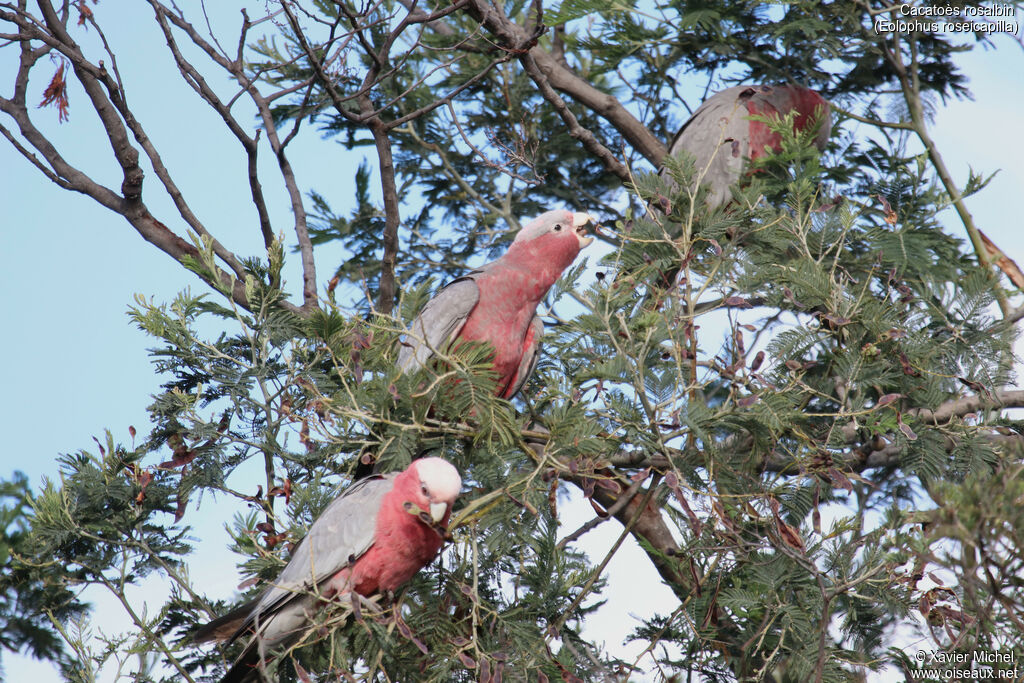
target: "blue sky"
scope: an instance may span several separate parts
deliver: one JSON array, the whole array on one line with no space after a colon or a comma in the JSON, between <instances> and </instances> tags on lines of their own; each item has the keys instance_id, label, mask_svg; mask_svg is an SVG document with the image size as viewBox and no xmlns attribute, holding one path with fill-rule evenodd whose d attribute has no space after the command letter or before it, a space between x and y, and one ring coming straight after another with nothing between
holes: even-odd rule
<instances>
[{"instance_id":1,"label":"blue sky","mask_svg":"<svg viewBox=\"0 0 1024 683\"><path fill-rule=\"evenodd\" d=\"M56 454L96 449L91 437L102 438L108 427L116 440L127 442L129 424L143 434L148 430L145 408L160 380L152 372L146 350L154 342L132 326L125 313L135 294L166 302L185 286L201 292L206 288L172 259L143 241L125 221L86 198L52 186L4 141L0 139L0 201L4 207L3 246L0 250L0 286L6 297L4 334L0 335L0 356L8 360L0 369L0 424L6 443L0 454L0 476L7 478L15 469L26 472L34 484L56 473ZM120 20L107 35L117 47L131 104L201 219L229 248L242 255L258 255L261 248L238 143L226 134L219 118L184 85L152 27L151 13L138 2L119 5ZM1009 255L1024 264L1024 233L1019 216L1024 179L1024 79L1024 50L1003 38L997 50L977 51L962 58L975 100L949 102L937 112L933 135L957 182L963 183L970 167L985 174L1001 170L990 186L967 203L979 226ZM296 141L291 153L301 187L325 193L343 213L351 191L351 179L362 152L346 153L339 144L308 134ZM80 90L71 90L71 122L58 126L54 110L37 112L37 120L53 120L49 129L72 161L116 188L121 174ZM290 235L290 210L266 147L262 161L275 229ZM9 680L57 680L51 668L4 652L2 659ZM224 597L237 581L232 566L217 569ZM175 215L166 198L159 200L147 199L158 218ZM0 50L0 74L10 74L14 50ZM52 70L41 66L31 89L40 94ZM628 596L624 612L644 613L637 596ZM321 255L318 261L322 283L335 262ZM213 19L233 28L239 23L233 12ZM963 230L948 209L947 228L960 236ZM101 15L114 6L101 2L94 10ZM293 263L289 271L292 284L300 281ZM156 190L156 179L148 173L148 191ZM253 3L255 17L262 3Z\"/></svg>"}]
</instances>

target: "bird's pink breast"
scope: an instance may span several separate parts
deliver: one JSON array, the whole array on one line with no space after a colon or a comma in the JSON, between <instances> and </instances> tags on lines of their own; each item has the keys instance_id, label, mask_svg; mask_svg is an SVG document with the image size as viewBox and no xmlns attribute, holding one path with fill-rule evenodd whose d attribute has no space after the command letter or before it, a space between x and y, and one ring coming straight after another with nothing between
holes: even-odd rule
<instances>
[{"instance_id":1,"label":"bird's pink breast","mask_svg":"<svg viewBox=\"0 0 1024 683\"><path fill-rule=\"evenodd\" d=\"M827 109L827 102L817 93L808 89L777 86L773 90L779 104L785 99L785 105L781 107L787 112L794 109L797 113L793 125L794 131L801 131L815 123L815 117ZM766 148L774 152L781 150L781 136L771 130L768 125L760 121L751 121L749 129L750 133L750 156L753 160L767 155ZM771 103L761 99L754 98L747 102L748 113L752 115L773 116L780 116L779 109Z\"/></svg>"},{"instance_id":2,"label":"bird's pink breast","mask_svg":"<svg viewBox=\"0 0 1024 683\"><path fill-rule=\"evenodd\" d=\"M351 566L336 577L360 594L368 596L380 591L396 590L434 559L443 543L443 539L437 530L421 521L417 515L406 510L403 503L419 500L418 481L416 474L408 476L404 473L395 480L395 487L384 497L378 517L374 542L370 549ZM442 523L447 524L447 514ZM420 503L419 510L425 511Z\"/></svg>"},{"instance_id":3,"label":"bird's pink breast","mask_svg":"<svg viewBox=\"0 0 1024 683\"><path fill-rule=\"evenodd\" d=\"M476 279L479 291L479 300L459 334L460 339L490 343L494 349L493 368L498 377L498 394L504 397L514 383L524 352L530 341L527 335L538 305L550 288L579 253L579 241L570 229L558 234L549 234L524 243L515 243L503 257Z\"/></svg>"},{"instance_id":4,"label":"bird's pink breast","mask_svg":"<svg viewBox=\"0 0 1024 683\"><path fill-rule=\"evenodd\" d=\"M507 272L502 275L500 281L489 273L479 280L480 300L469 317L459 335L461 339L491 343L494 349L493 368L498 377L499 392L511 382L518 370L523 353L523 346L529 325L535 313L538 301L527 295L528 275L521 273Z\"/></svg>"}]
</instances>

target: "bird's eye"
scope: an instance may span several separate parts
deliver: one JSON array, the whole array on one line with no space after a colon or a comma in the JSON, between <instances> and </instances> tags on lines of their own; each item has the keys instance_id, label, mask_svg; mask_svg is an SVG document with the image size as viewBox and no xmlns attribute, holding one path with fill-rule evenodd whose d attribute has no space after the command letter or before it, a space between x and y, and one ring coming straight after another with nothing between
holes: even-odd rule
<instances>
[{"instance_id":1,"label":"bird's eye","mask_svg":"<svg viewBox=\"0 0 1024 683\"><path fill-rule=\"evenodd\" d=\"M556 232L561 230L562 229L562 225L560 224L555 224L554 229Z\"/></svg>"},{"instance_id":2,"label":"bird's eye","mask_svg":"<svg viewBox=\"0 0 1024 683\"><path fill-rule=\"evenodd\" d=\"M421 483L421 492L422 492L424 496L428 496L428 491L426 485Z\"/></svg>"}]
</instances>

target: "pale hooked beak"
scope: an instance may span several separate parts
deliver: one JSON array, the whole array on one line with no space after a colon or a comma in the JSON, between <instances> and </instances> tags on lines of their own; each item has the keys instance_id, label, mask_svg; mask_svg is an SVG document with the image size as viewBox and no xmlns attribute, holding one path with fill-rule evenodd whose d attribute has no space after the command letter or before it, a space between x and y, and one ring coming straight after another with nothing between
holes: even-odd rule
<instances>
[{"instance_id":1,"label":"pale hooked beak","mask_svg":"<svg viewBox=\"0 0 1024 683\"><path fill-rule=\"evenodd\" d=\"M430 515L435 523L440 523L443 519L448 509L448 504L443 502L438 502L429 504Z\"/></svg>"},{"instance_id":2,"label":"pale hooked beak","mask_svg":"<svg viewBox=\"0 0 1024 683\"><path fill-rule=\"evenodd\" d=\"M594 241L594 237L586 234L585 227L590 222L596 222L588 213L576 212L573 215L573 225L580 244L580 249L584 248Z\"/></svg>"}]
</instances>

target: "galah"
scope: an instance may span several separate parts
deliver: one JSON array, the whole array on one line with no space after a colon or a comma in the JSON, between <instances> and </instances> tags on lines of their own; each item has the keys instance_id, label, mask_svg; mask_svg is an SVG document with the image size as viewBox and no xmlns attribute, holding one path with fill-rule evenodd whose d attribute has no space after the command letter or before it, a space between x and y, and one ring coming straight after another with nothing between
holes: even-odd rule
<instances>
[{"instance_id":1,"label":"galah","mask_svg":"<svg viewBox=\"0 0 1024 683\"><path fill-rule=\"evenodd\" d=\"M496 392L499 397L510 398L520 390L536 366L543 324L536 312L537 306L565 269L571 265L581 250L594 240L585 234L585 226L592 218L587 214L555 209L540 215L520 230L507 252L500 258L452 281L437 292L415 319L400 351L397 363L403 372L410 372L425 365L433 355L450 351L461 340L490 343L494 350L493 368L498 378Z\"/></svg>"},{"instance_id":2,"label":"galah","mask_svg":"<svg viewBox=\"0 0 1024 683\"><path fill-rule=\"evenodd\" d=\"M678 132L669 149L669 154L674 156L685 150L695 158L697 173L704 173L701 183L709 186L708 205L715 208L731 200L730 187L741 179L747 159L756 159L781 149L781 135L771 131L766 123L748 118L756 115L782 118L795 110L794 130L799 132L813 126L818 126L814 142L823 151L829 138L831 124L829 103L816 92L798 85L740 85L718 92L703 102Z\"/></svg>"},{"instance_id":3,"label":"galah","mask_svg":"<svg viewBox=\"0 0 1024 683\"><path fill-rule=\"evenodd\" d=\"M330 599L349 600L396 590L436 556L443 542L443 533L462 483L456 468L439 457L417 459L403 472L368 476L350 487L328 505L293 552L290 561L273 583L258 598L201 627L193 637L195 642L230 641L249 634L251 640L220 683L239 683L259 680L262 659L268 651L285 647L298 641L311 625L316 612L324 608Z\"/></svg>"}]
</instances>

